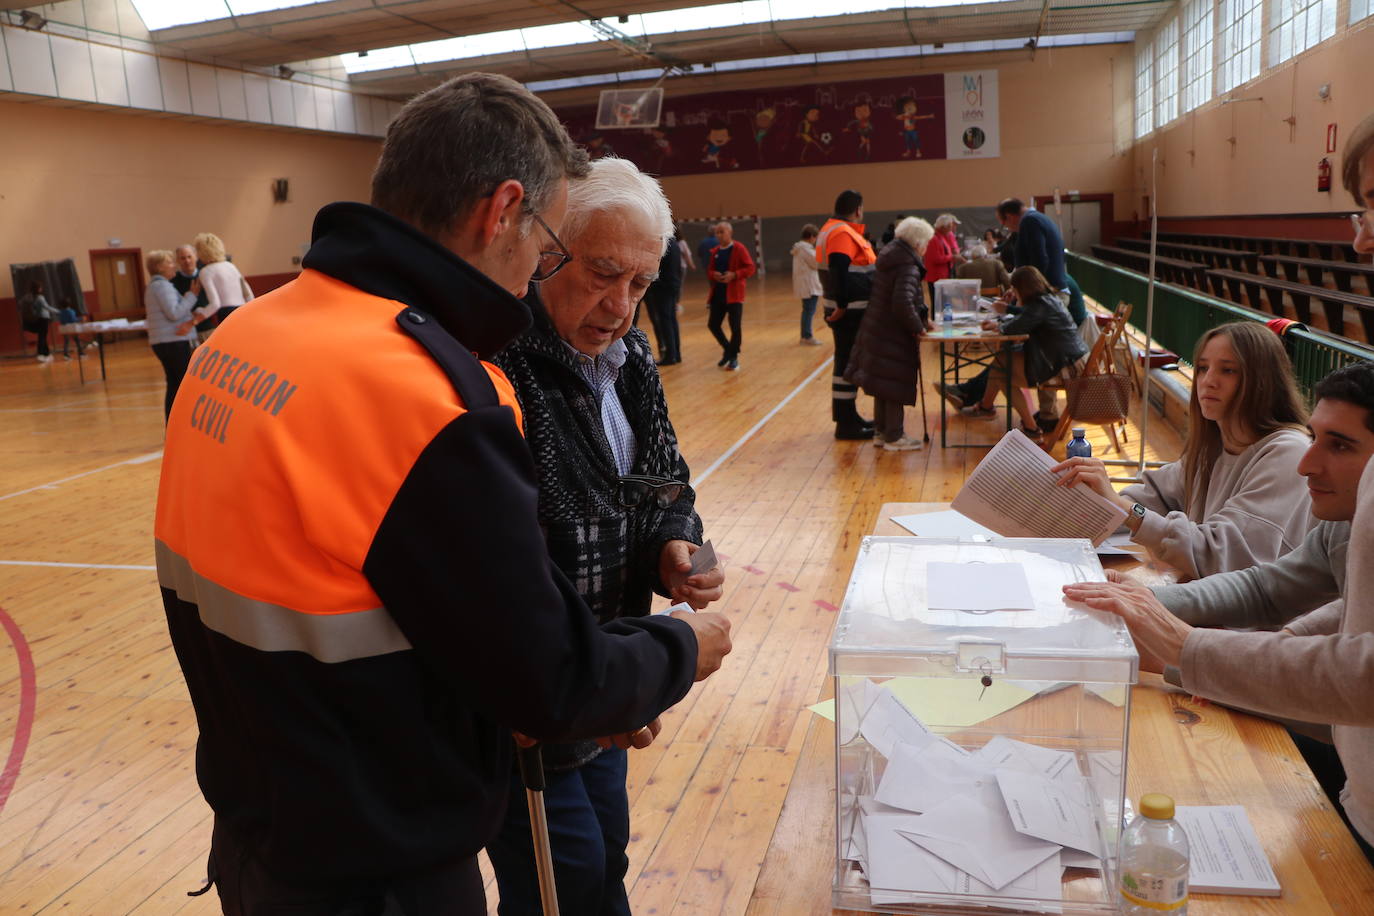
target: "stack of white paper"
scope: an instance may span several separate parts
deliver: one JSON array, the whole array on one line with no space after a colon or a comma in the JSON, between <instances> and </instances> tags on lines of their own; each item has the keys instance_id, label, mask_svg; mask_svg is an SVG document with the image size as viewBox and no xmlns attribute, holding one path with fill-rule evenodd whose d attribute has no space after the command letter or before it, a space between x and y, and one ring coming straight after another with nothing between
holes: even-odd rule
<instances>
[{"instance_id":1,"label":"stack of white paper","mask_svg":"<svg viewBox=\"0 0 1374 916\"><path fill-rule=\"evenodd\" d=\"M842 815L845 857L857 862L868 882L872 904L931 903L931 896L975 895L1050 901L1059 900L1064 867L1102 868L1103 842L1089 782L1080 771L1074 754L997 736L973 752L933 733L885 688L864 679L840 691L841 723L857 723L849 739L861 735L886 762L874 761L874 790L870 796L851 786Z\"/></svg>"}]
</instances>

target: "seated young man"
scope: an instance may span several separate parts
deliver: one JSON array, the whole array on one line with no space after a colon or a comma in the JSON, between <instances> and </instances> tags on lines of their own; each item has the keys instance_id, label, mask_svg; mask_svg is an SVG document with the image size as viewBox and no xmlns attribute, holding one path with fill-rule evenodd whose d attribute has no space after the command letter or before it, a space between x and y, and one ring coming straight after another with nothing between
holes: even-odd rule
<instances>
[{"instance_id":1,"label":"seated young man","mask_svg":"<svg viewBox=\"0 0 1374 916\"><path fill-rule=\"evenodd\" d=\"M1374 733L1374 704L1357 695L1364 677L1374 677L1374 648L1360 645L1374 633L1353 634L1345 624L1346 560L1362 475L1374 450L1374 363L1365 362L1335 370L1315 387L1316 404L1308 424L1313 442L1297 466L1310 491L1312 512L1320 521L1297 548L1273 562L1155 589L1125 584L1119 575L1109 572L1110 583L1084 583L1064 587L1066 597L1124 617L1142 653L1142 668L1162 673L1166 681L1203 696L1263 714L1307 723L1346 726L1345 732ZM1367 856L1374 833L1370 814L1340 795L1346 774L1331 747L1295 735L1303 752L1339 810L1354 810L1349 818ZM1229 632L1221 627L1280 632Z\"/></svg>"}]
</instances>

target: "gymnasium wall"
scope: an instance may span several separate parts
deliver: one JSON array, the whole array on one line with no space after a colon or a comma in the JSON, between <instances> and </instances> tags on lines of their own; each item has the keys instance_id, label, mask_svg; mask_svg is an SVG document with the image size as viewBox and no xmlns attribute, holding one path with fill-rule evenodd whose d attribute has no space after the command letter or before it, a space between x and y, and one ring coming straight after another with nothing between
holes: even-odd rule
<instances>
[{"instance_id":1,"label":"gymnasium wall","mask_svg":"<svg viewBox=\"0 0 1374 916\"><path fill-rule=\"evenodd\" d=\"M251 278L295 273L292 257L299 257L308 242L314 213L324 204L337 199L367 199L371 171L381 141L315 133L189 122L118 112L53 107L48 105L0 101L0 134L7 138L0 178L0 353L19 349L8 264L71 257L76 262L84 290L94 290L88 251L107 248L112 238L129 248L171 248L206 230L220 235L238 267ZM270 183L277 178L289 179L289 200L273 203Z\"/></svg>"},{"instance_id":2,"label":"gymnasium wall","mask_svg":"<svg viewBox=\"0 0 1374 916\"><path fill-rule=\"evenodd\" d=\"M990 221L992 207L1005 196L1051 195L1056 188L1113 196L1117 218L1129 218L1133 194L1129 131L1133 45L1115 44L1041 49L1032 61L1028 52L999 52L976 55L938 55L919 63L911 59L850 63L832 74L847 80L906 73L943 72L974 68L997 69L1000 95L1002 157L970 161L936 160L772 169L739 173L670 177L662 180L677 214L686 217L745 214L784 219L786 227L830 214L837 192L850 187L863 192L870 225L880 235L888 213L986 210ZM765 258L779 263L796 237L789 231L769 233L765 224ZM760 73L754 83L817 82L814 69ZM728 88L728 78L716 84Z\"/></svg>"},{"instance_id":3,"label":"gymnasium wall","mask_svg":"<svg viewBox=\"0 0 1374 916\"><path fill-rule=\"evenodd\" d=\"M1228 94L1233 99L1260 99L1223 104L1218 98L1140 140L1135 146L1132 181L1135 191L1127 214L1142 207L1142 198L1148 194L1152 154L1159 150L1158 209L1162 225L1180 231L1219 231L1266 235L1346 238L1351 230L1343 214L1354 210L1354 201L1340 186L1340 150L1350 130L1374 109L1374 83L1369 62L1374 59L1374 21L1343 33ZM1328 157L1334 172L1331 192L1316 191L1318 161ZM1337 153L1325 153L1328 123L1337 123ZM1318 87L1330 83L1330 99L1318 98Z\"/></svg>"}]
</instances>

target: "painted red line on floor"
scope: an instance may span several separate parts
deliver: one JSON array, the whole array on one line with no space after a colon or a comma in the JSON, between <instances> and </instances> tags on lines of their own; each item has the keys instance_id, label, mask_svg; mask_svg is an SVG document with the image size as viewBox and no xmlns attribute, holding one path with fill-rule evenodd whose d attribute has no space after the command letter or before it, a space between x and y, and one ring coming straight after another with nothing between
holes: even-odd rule
<instances>
[{"instance_id":1,"label":"painted red line on floor","mask_svg":"<svg viewBox=\"0 0 1374 916\"><path fill-rule=\"evenodd\" d=\"M18 625L1 606L0 609L0 625L5 629L14 648L19 663L20 701L12 745L4 770L0 774L0 811L1 813L16 782L31 734L36 705L36 681L34 664L29 647Z\"/></svg>"},{"instance_id":2,"label":"painted red line on floor","mask_svg":"<svg viewBox=\"0 0 1374 916\"><path fill-rule=\"evenodd\" d=\"M758 568L751 565L746 565L741 568L746 571L756 575L764 575L764 570Z\"/></svg>"},{"instance_id":3,"label":"painted red line on floor","mask_svg":"<svg viewBox=\"0 0 1374 916\"><path fill-rule=\"evenodd\" d=\"M796 592L800 591L800 588L790 583L784 582L777 582L776 585L788 592Z\"/></svg>"},{"instance_id":4,"label":"painted red line on floor","mask_svg":"<svg viewBox=\"0 0 1374 916\"><path fill-rule=\"evenodd\" d=\"M813 604L825 610L832 612L838 612L838 607L824 600L814 600Z\"/></svg>"}]
</instances>

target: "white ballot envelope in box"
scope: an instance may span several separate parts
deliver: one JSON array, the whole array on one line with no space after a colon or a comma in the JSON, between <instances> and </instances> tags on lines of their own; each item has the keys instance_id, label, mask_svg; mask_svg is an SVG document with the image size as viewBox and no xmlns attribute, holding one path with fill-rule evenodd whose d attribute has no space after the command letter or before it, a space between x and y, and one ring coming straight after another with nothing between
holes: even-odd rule
<instances>
[{"instance_id":1,"label":"white ballot envelope in box","mask_svg":"<svg viewBox=\"0 0 1374 916\"><path fill-rule=\"evenodd\" d=\"M943 279L935 282L935 294L934 315L941 315L947 300L955 312L974 312L977 308L977 301L981 289L979 279Z\"/></svg>"},{"instance_id":2,"label":"white ballot envelope in box","mask_svg":"<svg viewBox=\"0 0 1374 916\"><path fill-rule=\"evenodd\" d=\"M1064 601L1063 585L1106 578L1087 538L869 538L863 540L838 618L828 658L835 686L837 838L832 904L837 908L905 914L1004 912L1115 915L1116 846L1122 824L1131 685L1137 681L1138 655L1121 619Z\"/></svg>"}]
</instances>

